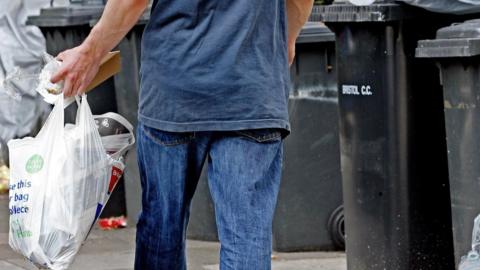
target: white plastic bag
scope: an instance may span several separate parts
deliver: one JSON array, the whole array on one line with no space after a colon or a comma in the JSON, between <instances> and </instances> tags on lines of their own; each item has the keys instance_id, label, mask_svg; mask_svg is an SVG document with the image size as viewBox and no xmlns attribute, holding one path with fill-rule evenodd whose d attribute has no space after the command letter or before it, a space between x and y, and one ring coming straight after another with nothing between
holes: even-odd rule
<instances>
[{"instance_id":1,"label":"white plastic bag","mask_svg":"<svg viewBox=\"0 0 480 270\"><path fill-rule=\"evenodd\" d=\"M52 112L36 138L27 138L9 141L11 170L10 195L10 225L9 244L16 251L22 254L37 266L57 270L68 268L101 212L124 169L122 154L115 153L107 154L85 95L81 99L77 98L78 108L76 124L64 126L64 102L63 95L59 95ZM122 151L126 151L134 142L130 125L128 132L132 137L127 144L123 145Z\"/></svg>"}]
</instances>

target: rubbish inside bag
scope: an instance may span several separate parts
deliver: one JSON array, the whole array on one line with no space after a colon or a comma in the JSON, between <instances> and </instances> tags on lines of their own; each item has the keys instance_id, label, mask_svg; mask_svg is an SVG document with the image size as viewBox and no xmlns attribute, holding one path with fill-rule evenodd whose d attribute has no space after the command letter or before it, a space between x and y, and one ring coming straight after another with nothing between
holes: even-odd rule
<instances>
[{"instance_id":1,"label":"rubbish inside bag","mask_svg":"<svg viewBox=\"0 0 480 270\"><path fill-rule=\"evenodd\" d=\"M109 112L105 114L99 115L94 116L95 121L97 128L102 140L103 145L108 153L115 158L125 156L126 152L128 149L126 146L130 145L133 137L134 139L133 127L127 120L118 114Z\"/></svg>"},{"instance_id":2,"label":"rubbish inside bag","mask_svg":"<svg viewBox=\"0 0 480 270\"><path fill-rule=\"evenodd\" d=\"M9 245L17 252L22 254L36 266L56 270L63 270L69 267L102 211L124 170L123 156L135 142L132 125L118 114L111 113L93 117L86 96L76 98L78 106L76 123L64 125L64 94L60 94L50 115L40 132L35 138L30 137L9 141L11 171L9 200L10 220ZM96 122L105 123L97 126Z\"/></svg>"},{"instance_id":3,"label":"rubbish inside bag","mask_svg":"<svg viewBox=\"0 0 480 270\"><path fill-rule=\"evenodd\" d=\"M480 215L478 216L477 216L474 222L474 226L472 236L472 250L466 256L462 257L459 267L459 270L476 270L480 269Z\"/></svg>"},{"instance_id":4,"label":"rubbish inside bag","mask_svg":"<svg viewBox=\"0 0 480 270\"><path fill-rule=\"evenodd\" d=\"M47 59L46 64L42 69L38 77L39 83L36 90L39 93L44 97L45 101L49 103L53 103L56 99L56 97L52 97L61 93L63 88L63 82L54 84L50 80L53 75L57 72L61 65L61 63L52 57L46 54L45 59Z\"/></svg>"}]
</instances>

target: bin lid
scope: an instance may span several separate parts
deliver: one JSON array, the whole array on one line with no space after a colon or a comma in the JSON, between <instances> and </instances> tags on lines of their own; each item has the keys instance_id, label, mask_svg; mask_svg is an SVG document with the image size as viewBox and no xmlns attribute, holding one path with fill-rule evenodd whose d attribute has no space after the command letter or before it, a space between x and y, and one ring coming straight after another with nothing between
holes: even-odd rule
<instances>
[{"instance_id":1,"label":"bin lid","mask_svg":"<svg viewBox=\"0 0 480 270\"><path fill-rule=\"evenodd\" d=\"M421 58L437 58L460 57L471 57L480 55L480 19L470 20L463 23L457 23L447 27L442 28L437 31L436 39L432 40L425 40L419 41L416 51L416 57Z\"/></svg>"},{"instance_id":2,"label":"bin lid","mask_svg":"<svg viewBox=\"0 0 480 270\"><path fill-rule=\"evenodd\" d=\"M151 6L149 5L145 10L141 17L139 19L136 24L138 26L145 26L148 22L150 18L151 10ZM92 27L96 25L99 21L100 20L100 16L96 17L95 17L89 21L89 25Z\"/></svg>"},{"instance_id":3,"label":"bin lid","mask_svg":"<svg viewBox=\"0 0 480 270\"><path fill-rule=\"evenodd\" d=\"M297 40L297 44L306 43L334 42L335 40L335 34L327 27L323 23L317 22L307 22L304 27L303 27Z\"/></svg>"},{"instance_id":4,"label":"bin lid","mask_svg":"<svg viewBox=\"0 0 480 270\"><path fill-rule=\"evenodd\" d=\"M34 25L40 27L63 27L83 25L89 25L89 23L92 19L100 17L103 11L104 7L103 5L89 5L91 6L75 5L73 4L68 6L60 7L42 8L39 15L31 16L28 17L27 22L28 25Z\"/></svg>"},{"instance_id":5,"label":"bin lid","mask_svg":"<svg viewBox=\"0 0 480 270\"><path fill-rule=\"evenodd\" d=\"M337 1L330 5L323 6L317 5L313 7L311 18L312 21L320 21L328 23L365 22L384 22L404 20L417 17L421 10L401 3L392 3L395 1L381 0L377 0L373 4L365 6L357 6L345 1Z\"/></svg>"}]
</instances>

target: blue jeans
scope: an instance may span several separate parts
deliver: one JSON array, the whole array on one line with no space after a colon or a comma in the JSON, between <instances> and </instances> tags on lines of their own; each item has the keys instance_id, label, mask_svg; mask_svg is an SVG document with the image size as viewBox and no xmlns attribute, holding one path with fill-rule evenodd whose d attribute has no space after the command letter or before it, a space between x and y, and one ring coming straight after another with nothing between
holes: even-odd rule
<instances>
[{"instance_id":1,"label":"blue jeans","mask_svg":"<svg viewBox=\"0 0 480 270\"><path fill-rule=\"evenodd\" d=\"M283 145L280 131L267 129L230 132L212 132L178 133L165 132L139 124L138 133L138 156L142 187L142 210L137 227L135 270L186 270L185 246L186 230L188 222L190 205L204 162L208 159L208 182L214 205L219 237L221 243L220 258L220 269L251 270L266 270L271 268L272 221L278 193L281 175Z\"/></svg>"}]
</instances>

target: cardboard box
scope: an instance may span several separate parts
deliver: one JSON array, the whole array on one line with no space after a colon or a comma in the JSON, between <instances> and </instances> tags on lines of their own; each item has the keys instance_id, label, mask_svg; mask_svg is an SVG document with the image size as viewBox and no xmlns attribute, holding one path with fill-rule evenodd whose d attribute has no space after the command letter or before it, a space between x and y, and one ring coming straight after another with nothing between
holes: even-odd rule
<instances>
[{"instance_id":1,"label":"cardboard box","mask_svg":"<svg viewBox=\"0 0 480 270\"><path fill-rule=\"evenodd\" d=\"M111 77L120 72L121 68L121 59L119 51L114 51L108 53L102 60L97 74L87 88L86 91L87 92L91 91L94 88Z\"/></svg>"}]
</instances>

